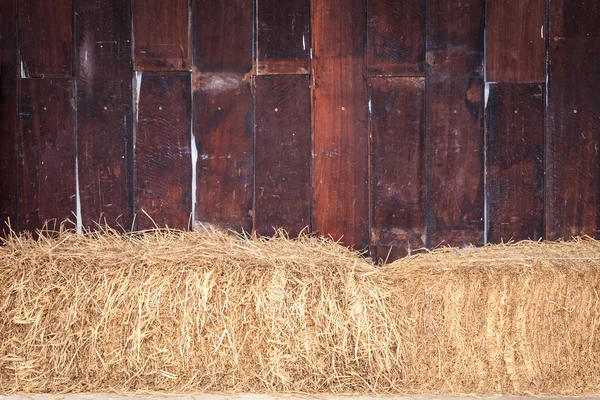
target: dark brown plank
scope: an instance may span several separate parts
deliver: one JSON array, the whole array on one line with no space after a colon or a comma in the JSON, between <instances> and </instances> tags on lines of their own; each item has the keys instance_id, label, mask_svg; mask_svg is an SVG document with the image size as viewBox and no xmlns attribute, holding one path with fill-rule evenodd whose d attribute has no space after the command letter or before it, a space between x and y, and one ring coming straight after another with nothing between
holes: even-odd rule
<instances>
[{"instance_id":1,"label":"dark brown plank","mask_svg":"<svg viewBox=\"0 0 600 400\"><path fill-rule=\"evenodd\" d=\"M19 0L18 19L20 50L23 77L59 76L72 77L73 18L73 0Z\"/></svg>"},{"instance_id":2,"label":"dark brown plank","mask_svg":"<svg viewBox=\"0 0 600 400\"><path fill-rule=\"evenodd\" d=\"M313 38L315 82L313 93L313 177L314 199L314 228L323 235L330 235L335 239L343 238L343 243L358 249L364 249L368 243L368 221L369 217L368 186L367 83L365 79L366 8L366 0L314 0L311 4L313 16Z\"/></svg>"},{"instance_id":3,"label":"dark brown plank","mask_svg":"<svg viewBox=\"0 0 600 400\"><path fill-rule=\"evenodd\" d=\"M427 6L427 54L426 137L427 161L426 194L428 247L434 247L443 243L460 246L471 243L477 245L482 244L484 235L483 146L483 85L482 70L483 48L483 0L470 0L459 3L439 0L429 0Z\"/></svg>"},{"instance_id":4,"label":"dark brown plank","mask_svg":"<svg viewBox=\"0 0 600 400\"><path fill-rule=\"evenodd\" d=\"M257 68L259 74L308 74L310 69L310 60L309 53L311 44L310 23L310 0L257 0Z\"/></svg>"},{"instance_id":5,"label":"dark brown plank","mask_svg":"<svg viewBox=\"0 0 600 400\"><path fill-rule=\"evenodd\" d=\"M147 72L142 74L135 145L134 185L138 229L152 228L155 223L160 227L169 226L170 228L185 229L189 227L192 204L192 193L191 134L191 82L189 73L171 73ZM146 213L153 219L147 218Z\"/></svg>"},{"instance_id":6,"label":"dark brown plank","mask_svg":"<svg viewBox=\"0 0 600 400\"><path fill-rule=\"evenodd\" d=\"M373 213L371 229L371 243L373 247L385 246L384 250L377 252L379 257L385 259L390 247L395 247L389 261L408 253L408 249L419 249L425 246L425 213L424 202L425 198L424 171L425 97L425 78L371 78L371 124L373 176L372 180L373 192Z\"/></svg>"},{"instance_id":7,"label":"dark brown plank","mask_svg":"<svg viewBox=\"0 0 600 400\"><path fill-rule=\"evenodd\" d=\"M101 221L113 226L120 225L125 228L131 228L133 214L132 142L132 82L131 27L127 0L78 0L76 17L77 91L77 119L78 163L82 224L85 228L94 228L96 222Z\"/></svg>"},{"instance_id":8,"label":"dark brown plank","mask_svg":"<svg viewBox=\"0 0 600 400\"><path fill-rule=\"evenodd\" d=\"M252 31L253 1L225 0L195 0L192 12L193 18L194 46L194 65L202 72L212 72L247 73L252 69Z\"/></svg>"},{"instance_id":9,"label":"dark brown plank","mask_svg":"<svg viewBox=\"0 0 600 400\"><path fill-rule=\"evenodd\" d=\"M522 1L504 0L486 0L486 79L491 82L545 82L546 38L546 0L526 0Z\"/></svg>"},{"instance_id":10,"label":"dark brown plank","mask_svg":"<svg viewBox=\"0 0 600 400\"><path fill-rule=\"evenodd\" d=\"M550 11L549 62L549 101L547 135L547 218L546 233L548 239L567 238L576 235L600 236L600 175L598 155L600 144L600 73L600 41L600 3L562 0L552 0Z\"/></svg>"},{"instance_id":11,"label":"dark brown plank","mask_svg":"<svg viewBox=\"0 0 600 400\"><path fill-rule=\"evenodd\" d=\"M544 172L543 167L544 89L542 84L507 84L490 84L488 104L486 110L487 160L488 241L496 243L503 241L532 239L536 240L542 237L544 223L543 200Z\"/></svg>"},{"instance_id":12,"label":"dark brown plank","mask_svg":"<svg viewBox=\"0 0 600 400\"><path fill-rule=\"evenodd\" d=\"M253 125L252 96L249 82L245 76L230 74L206 74L196 83L197 89L194 94L194 132L198 148L197 175L197 197L196 220L223 228L248 232L252 230L253 175L253 150L254 132Z\"/></svg>"},{"instance_id":13,"label":"dark brown plank","mask_svg":"<svg viewBox=\"0 0 600 400\"><path fill-rule=\"evenodd\" d=\"M188 0L132 0L132 6L135 70L152 71L189 70L191 66L189 49L190 45L188 40L189 22ZM121 10L122 14L126 9Z\"/></svg>"},{"instance_id":14,"label":"dark brown plank","mask_svg":"<svg viewBox=\"0 0 600 400\"><path fill-rule=\"evenodd\" d=\"M424 76L425 70L425 20L426 0L407 0L403 1L389 0L368 0L368 72L370 76L380 75L387 76Z\"/></svg>"},{"instance_id":15,"label":"dark brown plank","mask_svg":"<svg viewBox=\"0 0 600 400\"><path fill-rule=\"evenodd\" d=\"M292 236L296 236L305 228L310 226L310 169L311 147L310 80L309 75L281 75L277 76L256 76L255 81L255 122L256 126L255 157L255 202L254 209L255 221L254 228L259 235L272 235L275 228L283 228Z\"/></svg>"},{"instance_id":16,"label":"dark brown plank","mask_svg":"<svg viewBox=\"0 0 600 400\"><path fill-rule=\"evenodd\" d=\"M54 219L50 229L67 218L74 221L76 208L75 134L74 83L72 78L58 78L54 79L21 79L19 85L20 147L19 154L20 161L18 164L20 181L19 190L19 229L32 231L42 228L46 221Z\"/></svg>"},{"instance_id":17,"label":"dark brown plank","mask_svg":"<svg viewBox=\"0 0 600 400\"><path fill-rule=\"evenodd\" d=\"M16 35L16 1L1 1L0 6L0 178L0 236L7 231L6 223L9 219L13 229L17 230L17 190L18 178L15 172L15 166L17 162L16 152L17 122L17 58Z\"/></svg>"}]
</instances>

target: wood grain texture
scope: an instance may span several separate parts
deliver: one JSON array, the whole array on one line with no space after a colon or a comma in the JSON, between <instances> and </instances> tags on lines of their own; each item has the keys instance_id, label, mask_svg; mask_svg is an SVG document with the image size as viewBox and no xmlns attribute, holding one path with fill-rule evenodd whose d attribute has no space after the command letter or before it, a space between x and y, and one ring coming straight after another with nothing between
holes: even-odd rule
<instances>
[{"instance_id":1,"label":"wood grain texture","mask_svg":"<svg viewBox=\"0 0 600 400\"><path fill-rule=\"evenodd\" d=\"M390 254L389 262L408 253L408 249L419 249L425 246L425 198L424 171L425 97L425 78L371 78L371 99L372 109L370 126L372 141L371 145L373 168L372 186L373 194L373 217L371 231L371 244L375 249L382 247L377 253L377 257L386 259L390 247L395 247Z\"/></svg>"},{"instance_id":2,"label":"wood grain texture","mask_svg":"<svg viewBox=\"0 0 600 400\"><path fill-rule=\"evenodd\" d=\"M547 239L568 238L575 235L600 236L600 175L598 150L600 146L600 59L600 23L600 2L576 2L565 0L553 0L550 5L549 68L549 100L547 134L547 166L546 233Z\"/></svg>"},{"instance_id":3,"label":"wood grain texture","mask_svg":"<svg viewBox=\"0 0 600 400\"><path fill-rule=\"evenodd\" d=\"M253 102L250 84L245 76L230 74L207 74L202 76L194 93L194 132L198 149L197 174L197 197L196 220L226 229L251 232L252 228L253 187L253 144L254 140L253 113Z\"/></svg>"},{"instance_id":4,"label":"wood grain texture","mask_svg":"<svg viewBox=\"0 0 600 400\"><path fill-rule=\"evenodd\" d=\"M20 160L18 164L20 181L19 190L19 225L21 230L33 231L42 228L45 222L51 220L49 227L53 229L66 218L75 221L76 201L75 136L74 83L72 78L58 78L54 79L23 79L19 81L19 107L20 125L19 156Z\"/></svg>"},{"instance_id":5,"label":"wood grain texture","mask_svg":"<svg viewBox=\"0 0 600 400\"><path fill-rule=\"evenodd\" d=\"M19 39L23 77L39 77L44 76L67 77L72 76L73 18L74 13L73 0L19 0L18 17Z\"/></svg>"},{"instance_id":6,"label":"wood grain texture","mask_svg":"<svg viewBox=\"0 0 600 400\"><path fill-rule=\"evenodd\" d=\"M193 52L194 64L200 72L233 73L248 73L252 67L252 51L253 1L227 0L195 0L192 12L193 18L194 45Z\"/></svg>"},{"instance_id":7,"label":"wood grain texture","mask_svg":"<svg viewBox=\"0 0 600 400\"><path fill-rule=\"evenodd\" d=\"M309 53L311 44L310 21L310 0L257 0L257 68L259 74L308 74L310 69L310 60Z\"/></svg>"},{"instance_id":8,"label":"wood grain texture","mask_svg":"<svg viewBox=\"0 0 600 400\"><path fill-rule=\"evenodd\" d=\"M78 0L76 17L77 93L77 123L78 163L82 224L85 228L94 228L96 222L101 221L115 227L119 225L127 229L131 228L133 216L132 122L132 78L131 25L127 0Z\"/></svg>"},{"instance_id":9,"label":"wood grain texture","mask_svg":"<svg viewBox=\"0 0 600 400\"><path fill-rule=\"evenodd\" d=\"M368 0L368 75L373 76L425 76L425 20L426 0L406 0L402 1L390 0Z\"/></svg>"},{"instance_id":10,"label":"wood grain texture","mask_svg":"<svg viewBox=\"0 0 600 400\"><path fill-rule=\"evenodd\" d=\"M483 0L471 0L458 3L439 0L429 0L427 6L427 39L426 150L428 155L426 165L427 243L430 248L442 243L460 246L468 244L481 245L483 241L484 216L483 111L483 80L482 76L483 44Z\"/></svg>"},{"instance_id":11,"label":"wood grain texture","mask_svg":"<svg viewBox=\"0 0 600 400\"><path fill-rule=\"evenodd\" d=\"M503 0L486 0L486 79L491 82L531 82L544 83L546 79L546 0L525 0L521 1Z\"/></svg>"},{"instance_id":12,"label":"wood grain texture","mask_svg":"<svg viewBox=\"0 0 600 400\"><path fill-rule=\"evenodd\" d=\"M323 235L329 235L336 239L343 237L343 244L362 250L368 243L369 198L368 189L367 83L365 78L366 68L366 0L313 0L311 4L313 19L313 63L315 84L313 93L313 166L314 210L314 228Z\"/></svg>"},{"instance_id":13,"label":"wood grain texture","mask_svg":"<svg viewBox=\"0 0 600 400\"><path fill-rule=\"evenodd\" d=\"M17 57L16 34L16 0L0 2L0 237L9 230L5 223L9 220L13 229L17 229L17 203L18 177L14 170L17 163L16 149L17 137Z\"/></svg>"},{"instance_id":14,"label":"wood grain texture","mask_svg":"<svg viewBox=\"0 0 600 400\"><path fill-rule=\"evenodd\" d=\"M189 73L171 73L147 72L142 75L135 145L134 185L138 229L145 229L153 227L155 222L159 227L167 226L178 229L188 229L192 207L192 193L191 134L191 81ZM150 214L151 220L144 214Z\"/></svg>"},{"instance_id":15,"label":"wood grain texture","mask_svg":"<svg viewBox=\"0 0 600 400\"><path fill-rule=\"evenodd\" d=\"M272 235L277 228L283 228L292 236L296 236L305 228L310 226L310 171L311 149L310 75L280 75L278 76L256 76L255 81L255 122L256 126L255 155L255 198L254 211L255 215L254 230L261 235Z\"/></svg>"},{"instance_id":16,"label":"wood grain texture","mask_svg":"<svg viewBox=\"0 0 600 400\"><path fill-rule=\"evenodd\" d=\"M487 168L488 241L494 243L505 242L512 239L516 241L529 239L536 240L544 236L544 169L543 165L544 119L544 84L522 84L506 83L490 85L488 104L486 108Z\"/></svg>"},{"instance_id":17,"label":"wood grain texture","mask_svg":"<svg viewBox=\"0 0 600 400\"><path fill-rule=\"evenodd\" d=\"M135 69L143 71L178 71L189 70L191 66L189 47L189 15L188 0L132 0L133 34L135 47L134 52ZM127 9L125 8L120 12L122 13Z\"/></svg>"}]
</instances>

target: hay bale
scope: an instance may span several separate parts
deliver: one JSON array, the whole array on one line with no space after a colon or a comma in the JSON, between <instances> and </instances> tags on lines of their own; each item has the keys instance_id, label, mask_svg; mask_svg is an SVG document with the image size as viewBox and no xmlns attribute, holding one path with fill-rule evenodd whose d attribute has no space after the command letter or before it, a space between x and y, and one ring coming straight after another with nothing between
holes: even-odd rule
<instances>
[{"instance_id":1,"label":"hay bale","mask_svg":"<svg viewBox=\"0 0 600 400\"><path fill-rule=\"evenodd\" d=\"M330 241L305 236L296 240L243 238L212 231L201 233L155 231L126 236L107 230L80 236L66 230L48 238L11 237L0 249L0 393L23 392L54 393L122 391L207 392L276 392L380 394L437 393L572 395L599 393L600 380L599 299L600 277L600 242L582 238L569 243L543 243L527 242L476 249L443 249L413 256L381 267Z\"/></svg>"}]
</instances>

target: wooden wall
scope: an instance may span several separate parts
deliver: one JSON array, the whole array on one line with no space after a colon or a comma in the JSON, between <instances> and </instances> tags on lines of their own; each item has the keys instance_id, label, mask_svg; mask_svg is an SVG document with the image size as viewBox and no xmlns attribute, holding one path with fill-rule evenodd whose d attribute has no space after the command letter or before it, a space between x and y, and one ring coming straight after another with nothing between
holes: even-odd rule
<instances>
[{"instance_id":1,"label":"wooden wall","mask_svg":"<svg viewBox=\"0 0 600 400\"><path fill-rule=\"evenodd\" d=\"M467 0L463 1L417 0L8 0L0 2L0 58L1 62L0 123L0 219L23 231L39 228L45 220L71 218L87 229L100 219L114 226L140 230L157 225L187 229L192 219L224 228L268 235L280 226L295 235L307 227L358 249L369 248L375 258L397 258L416 248L542 238L557 239L580 235L598 236L600 225L600 3L563 0Z\"/></svg>"}]
</instances>

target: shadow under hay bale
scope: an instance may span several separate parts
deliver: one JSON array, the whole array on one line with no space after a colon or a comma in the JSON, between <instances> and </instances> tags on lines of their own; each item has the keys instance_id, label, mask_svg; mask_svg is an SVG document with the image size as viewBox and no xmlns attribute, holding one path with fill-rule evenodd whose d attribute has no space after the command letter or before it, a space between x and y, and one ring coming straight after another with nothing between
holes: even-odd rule
<instances>
[{"instance_id":1,"label":"shadow under hay bale","mask_svg":"<svg viewBox=\"0 0 600 400\"><path fill-rule=\"evenodd\" d=\"M600 242L583 238L569 243L543 243L527 242L476 249L442 249L431 253L415 255L381 267L328 240L309 237L262 239L236 237L210 230L205 232L152 231L124 236L111 231L79 235L67 230L51 238L10 237L0 248L0 393L30 392L47 393L120 391L209 392L278 392L378 394L438 393L579 395L599 393L600 377Z\"/></svg>"}]
</instances>

